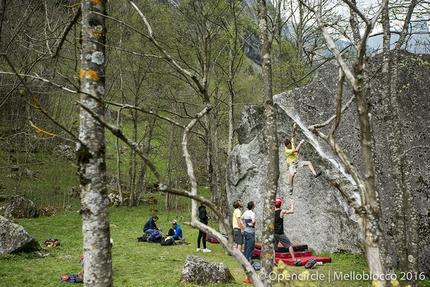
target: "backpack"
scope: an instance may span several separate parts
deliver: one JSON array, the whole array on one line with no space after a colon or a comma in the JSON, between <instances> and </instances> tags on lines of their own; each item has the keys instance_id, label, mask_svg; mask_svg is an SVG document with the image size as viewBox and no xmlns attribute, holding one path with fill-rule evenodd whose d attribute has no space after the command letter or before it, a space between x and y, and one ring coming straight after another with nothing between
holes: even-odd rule
<instances>
[{"instance_id":1,"label":"backpack","mask_svg":"<svg viewBox=\"0 0 430 287\"><path fill-rule=\"evenodd\" d=\"M137 237L138 242L147 242L147 240L149 236L147 235L142 235L141 237Z\"/></svg>"},{"instance_id":2,"label":"backpack","mask_svg":"<svg viewBox=\"0 0 430 287\"><path fill-rule=\"evenodd\" d=\"M83 281L83 279L79 277L79 274L70 274L72 275L68 275L62 276L60 278L61 282L78 283L82 283Z\"/></svg>"},{"instance_id":3,"label":"backpack","mask_svg":"<svg viewBox=\"0 0 430 287\"><path fill-rule=\"evenodd\" d=\"M160 244L163 246L174 245L175 243L175 242L172 236L166 236L168 237L163 237L161 240Z\"/></svg>"},{"instance_id":4,"label":"backpack","mask_svg":"<svg viewBox=\"0 0 430 287\"><path fill-rule=\"evenodd\" d=\"M316 262L313 258L311 258L306 262L305 267L307 269L311 269L315 266Z\"/></svg>"},{"instance_id":5,"label":"backpack","mask_svg":"<svg viewBox=\"0 0 430 287\"><path fill-rule=\"evenodd\" d=\"M251 264L255 271L256 270L260 270L261 268L261 266L259 262L252 262L252 264Z\"/></svg>"},{"instance_id":6,"label":"backpack","mask_svg":"<svg viewBox=\"0 0 430 287\"><path fill-rule=\"evenodd\" d=\"M55 238L52 238L45 240L44 243L45 246L59 246L60 244L59 240Z\"/></svg>"},{"instance_id":7,"label":"backpack","mask_svg":"<svg viewBox=\"0 0 430 287\"><path fill-rule=\"evenodd\" d=\"M158 231L153 231L155 232L151 233L147 239L147 243L148 242L160 243L162 238L162 234Z\"/></svg>"}]
</instances>

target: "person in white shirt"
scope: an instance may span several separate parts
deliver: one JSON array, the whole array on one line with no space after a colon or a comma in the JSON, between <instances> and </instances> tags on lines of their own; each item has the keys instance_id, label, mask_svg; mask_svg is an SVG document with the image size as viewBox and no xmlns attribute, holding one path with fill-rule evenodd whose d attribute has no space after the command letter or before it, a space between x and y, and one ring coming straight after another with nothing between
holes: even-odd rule
<instances>
[{"instance_id":1,"label":"person in white shirt","mask_svg":"<svg viewBox=\"0 0 430 287\"><path fill-rule=\"evenodd\" d=\"M242 222L245 227L244 231L245 243L244 254L246 259L250 261L252 254L253 256L255 241L255 212L254 214L255 203L251 200L247 205L248 210L245 211L242 216Z\"/></svg>"},{"instance_id":2,"label":"person in white shirt","mask_svg":"<svg viewBox=\"0 0 430 287\"><path fill-rule=\"evenodd\" d=\"M251 261L251 258L254 252L255 240L255 214L254 212L255 204L252 200L247 205L247 210L243 213L242 218L242 222L245 227L244 231L245 243L244 254L245 258L249 261ZM248 278L244 280L245 283L252 284L251 280Z\"/></svg>"}]
</instances>

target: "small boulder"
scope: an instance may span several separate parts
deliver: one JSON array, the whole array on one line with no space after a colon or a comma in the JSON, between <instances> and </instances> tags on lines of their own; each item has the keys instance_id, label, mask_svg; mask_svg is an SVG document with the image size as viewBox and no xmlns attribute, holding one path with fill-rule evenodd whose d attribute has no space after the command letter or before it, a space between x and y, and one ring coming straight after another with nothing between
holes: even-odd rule
<instances>
[{"instance_id":1,"label":"small boulder","mask_svg":"<svg viewBox=\"0 0 430 287\"><path fill-rule=\"evenodd\" d=\"M60 144L61 145L57 145L54 149L54 153L63 159L68 160L75 160L76 156L75 154L75 150L72 146Z\"/></svg>"},{"instance_id":2,"label":"small boulder","mask_svg":"<svg viewBox=\"0 0 430 287\"><path fill-rule=\"evenodd\" d=\"M235 281L228 268L224 263L212 263L203 258L196 256L191 255L187 255L183 268L181 278L181 282L194 284L204 286L210 283L216 284L223 283L227 283L233 281Z\"/></svg>"},{"instance_id":3,"label":"small boulder","mask_svg":"<svg viewBox=\"0 0 430 287\"><path fill-rule=\"evenodd\" d=\"M39 242L35 238L28 234L22 226L14 223L6 218L0 215L0 254L6 255L12 253L30 251L40 250L41 248Z\"/></svg>"},{"instance_id":4,"label":"small boulder","mask_svg":"<svg viewBox=\"0 0 430 287\"><path fill-rule=\"evenodd\" d=\"M13 196L10 202L5 211L4 216L4 217L9 218L32 218L36 217L36 214L37 210L35 204L30 200L24 198L20 196Z\"/></svg>"}]
</instances>

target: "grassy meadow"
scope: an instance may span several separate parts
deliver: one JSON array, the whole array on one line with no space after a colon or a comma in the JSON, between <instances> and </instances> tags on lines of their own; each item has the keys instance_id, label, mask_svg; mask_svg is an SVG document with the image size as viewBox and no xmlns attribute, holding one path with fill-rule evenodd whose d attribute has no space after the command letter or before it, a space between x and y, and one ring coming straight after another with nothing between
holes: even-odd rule
<instances>
[{"instance_id":1,"label":"grassy meadow","mask_svg":"<svg viewBox=\"0 0 430 287\"><path fill-rule=\"evenodd\" d=\"M150 205L133 208L123 207L110 209L111 236L115 242L112 250L114 286L195 286L188 284L179 283L183 265L187 254L197 255L203 257L212 262L223 262L228 266L236 282L217 286L250 286L243 282L245 275L242 269L231 256L227 255L220 244L206 243L211 253L196 252L196 242L198 231L184 224L189 218L190 207L188 203L180 205L178 210L168 212L161 209L163 197L157 194L153 195L159 198L159 203L155 205ZM25 229L41 243L48 238L58 238L62 244L57 247L46 247L38 254L28 254L24 253L0 256L0 287L21 287L40 286L49 287L64 286L71 283L60 282L60 277L64 275L77 274L81 269L79 259L82 253L81 219L76 206L74 211L56 216L17 220ZM349 286L354 287L369 286L368 281L351 278L350 274L368 274L365 257L348 254L313 254L332 257L332 262L308 271L303 267L295 267L287 266L283 273L299 275L314 274L314 280L299 280L295 279L273 286L325 286L338 287ZM160 218L156 225L163 228L163 233L167 232L173 219L178 219L183 229L185 239L192 244L186 245L164 246L154 243L138 242L136 238L142 235L142 226L152 214L157 214ZM419 286L430 286L430 281L421 281ZM216 223L212 221L211 226L216 228Z\"/></svg>"}]
</instances>

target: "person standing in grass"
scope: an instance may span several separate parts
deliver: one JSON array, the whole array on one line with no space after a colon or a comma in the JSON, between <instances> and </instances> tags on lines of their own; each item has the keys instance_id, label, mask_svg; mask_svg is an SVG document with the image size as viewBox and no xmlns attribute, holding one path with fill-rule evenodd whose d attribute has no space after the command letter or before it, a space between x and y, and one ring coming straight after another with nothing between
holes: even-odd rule
<instances>
[{"instance_id":1,"label":"person standing in grass","mask_svg":"<svg viewBox=\"0 0 430 287\"><path fill-rule=\"evenodd\" d=\"M251 261L251 258L254 252L255 242L255 212L254 214L255 203L251 200L247 205L248 210L244 212L242 216L242 220L243 226L245 226L244 232L245 242L244 254L245 258L249 261ZM245 283L252 284L251 280L248 278L244 280Z\"/></svg>"},{"instance_id":2,"label":"person standing in grass","mask_svg":"<svg viewBox=\"0 0 430 287\"><path fill-rule=\"evenodd\" d=\"M275 215L274 236L275 240L274 243L274 251L278 247L278 243L281 242L285 249L288 249L294 264L297 266L302 266L302 262L300 260L296 260L292 244L289 239L284 232L284 215L289 214L294 214L294 200L291 200L290 205L290 209L286 210L282 210L281 207L283 201L282 198L276 198L275 205ZM274 254L274 260L276 257ZM276 261L274 264L276 265Z\"/></svg>"},{"instance_id":3,"label":"person standing in grass","mask_svg":"<svg viewBox=\"0 0 430 287\"><path fill-rule=\"evenodd\" d=\"M289 194L292 195L293 193L293 182L298 168L305 166L309 168L315 178L319 177L322 172L320 171L317 173L314 169L313 165L311 161L298 161L298 153L301 147L305 140L301 140L295 148L294 137L295 139L296 124L293 124L292 134L291 139L286 138L285 143L285 151L287 164L289 171L289 183L290 187Z\"/></svg>"},{"instance_id":4,"label":"person standing in grass","mask_svg":"<svg viewBox=\"0 0 430 287\"><path fill-rule=\"evenodd\" d=\"M199 233L197 241L197 247L196 251L209 252L211 252L211 250L206 247L206 233L200 230L199 229ZM207 225L210 218L207 214L206 209L206 204L204 203L203 202L199 208L199 218L200 222L206 225ZM201 247L201 242L203 246L203 249L199 248Z\"/></svg>"},{"instance_id":5,"label":"person standing in grass","mask_svg":"<svg viewBox=\"0 0 430 287\"><path fill-rule=\"evenodd\" d=\"M243 206L241 200L235 200L233 204L234 209L233 216L232 225L233 223L234 242L236 243L237 247L241 252L242 249L243 239L243 235L245 227L244 226L241 219L242 215L241 209Z\"/></svg>"}]
</instances>

